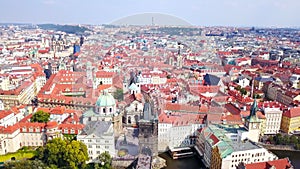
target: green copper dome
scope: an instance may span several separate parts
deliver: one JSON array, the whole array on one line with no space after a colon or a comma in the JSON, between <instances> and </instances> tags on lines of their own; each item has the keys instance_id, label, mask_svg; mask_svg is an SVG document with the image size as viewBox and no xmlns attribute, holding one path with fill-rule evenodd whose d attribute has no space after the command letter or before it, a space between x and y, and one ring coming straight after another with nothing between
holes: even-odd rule
<instances>
[{"instance_id":1,"label":"green copper dome","mask_svg":"<svg viewBox=\"0 0 300 169\"><path fill-rule=\"evenodd\" d=\"M105 92L98 97L96 104L96 106L101 107L105 107L114 106L116 104L115 101L114 97L112 95L105 91Z\"/></svg>"}]
</instances>

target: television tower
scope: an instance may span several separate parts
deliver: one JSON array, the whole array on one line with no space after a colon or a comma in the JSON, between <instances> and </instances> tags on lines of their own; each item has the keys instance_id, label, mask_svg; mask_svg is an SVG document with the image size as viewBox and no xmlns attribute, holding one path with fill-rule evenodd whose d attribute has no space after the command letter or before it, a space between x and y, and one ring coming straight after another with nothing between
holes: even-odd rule
<instances>
[{"instance_id":1,"label":"television tower","mask_svg":"<svg viewBox=\"0 0 300 169\"><path fill-rule=\"evenodd\" d=\"M154 17L152 17L152 26L154 26Z\"/></svg>"}]
</instances>

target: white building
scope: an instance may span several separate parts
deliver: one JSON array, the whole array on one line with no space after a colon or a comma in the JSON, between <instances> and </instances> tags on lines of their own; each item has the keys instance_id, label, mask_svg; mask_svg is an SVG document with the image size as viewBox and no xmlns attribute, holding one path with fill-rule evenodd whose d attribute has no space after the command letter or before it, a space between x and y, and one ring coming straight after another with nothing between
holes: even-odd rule
<instances>
[{"instance_id":1,"label":"white building","mask_svg":"<svg viewBox=\"0 0 300 169\"><path fill-rule=\"evenodd\" d=\"M115 147L115 139L114 134L113 125L111 122L101 121L90 121L92 122L88 122L82 132L77 136L77 140L81 141L82 142L87 146L88 150L89 162L99 162L98 157L101 153L106 152L108 152L113 158L116 154Z\"/></svg>"},{"instance_id":2,"label":"white building","mask_svg":"<svg viewBox=\"0 0 300 169\"><path fill-rule=\"evenodd\" d=\"M236 79L238 80L236 80L238 85L242 87L240 88L246 88L244 87L250 86L250 80L245 77L241 76Z\"/></svg>"},{"instance_id":3,"label":"white building","mask_svg":"<svg viewBox=\"0 0 300 169\"><path fill-rule=\"evenodd\" d=\"M270 152L266 149L249 140L250 139L240 140L238 138L236 142L233 138L236 137L236 131L232 128L220 128L220 126L214 125L209 126L200 130L198 135L197 142L195 147L200 156L202 156L203 162L207 168L211 168L209 167L215 168L216 163L220 163L217 158L221 158L221 168L228 169L235 169L238 164L242 162L246 164L250 163L259 162L263 162L278 159L277 156ZM243 134L249 134L248 131ZM217 152L214 150L218 148ZM245 135L244 137L242 133L243 138L247 136ZM240 134L237 135L240 137ZM235 137L230 137L230 136L234 136Z\"/></svg>"},{"instance_id":4,"label":"white building","mask_svg":"<svg viewBox=\"0 0 300 169\"><path fill-rule=\"evenodd\" d=\"M103 84L108 84L112 85L113 81L113 77L114 73L113 72L99 71L97 72L96 73L96 86Z\"/></svg>"},{"instance_id":5,"label":"white building","mask_svg":"<svg viewBox=\"0 0 300 169\"><path fill-rule=\"evenodd\" d=\"M227 151L232 149L232 153L228 154L226 157L222 158L222 169L236 169L237 166L242 162L246 164L258 162L263 162L270 161L278 159L278 157L274 154L270 152L266 149L262 147L258 146L254 143L250 141L244 141L246 142L242 142L231 144Z\"/></svg>"},{"instance_id":6,"label":"white building","mask_svg":"<svg viewBox=\"0 0 300 169\"><path fill-rule=\"evenodd\" d=\"M158 150L160 151L164 151L168 149L166 148L172 149L185 147L189 147L194 145L196 141L195 137L196 135L196 131L201 128L205 126L205 124L203 124L203 119L200 114L188 113L177 113L163 112L159 115L158 134Z\"/></svg>"},{"instance_id":7,"label":"white building","mask_svg":"<svg viewBox=\"0 0 300 169\"><path fill-rule=\"evenodd\" d=\"M265 112L266 121L265 130L264 134L277 134L279 132L281 124L282 114L282 110L281 112L280 108L270 107L265 107L267 108L263 108L264 114Z\"/></svg>"}]
</instances>

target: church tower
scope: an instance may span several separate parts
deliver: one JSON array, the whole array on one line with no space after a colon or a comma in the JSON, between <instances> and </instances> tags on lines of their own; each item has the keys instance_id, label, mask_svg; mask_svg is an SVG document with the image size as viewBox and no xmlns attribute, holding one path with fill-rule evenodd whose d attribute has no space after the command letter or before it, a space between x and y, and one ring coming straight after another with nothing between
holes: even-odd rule
<instances>
[{"instance_id":1,"label":"church tower","mask_svg":"<svg viewBox=\"0 0 300 169\"><path fill-rule=\"evenodd\" d=\"M88 87L93 87L95 90L97 87L94 82L93 71L92 63L91 62L87 62L86 67L86 83Z\"/></svg>"},{"instance_id":2,"label":"church tower","mask_svg":"<svg viewBox=\"0 0 300 169\"><path fill-rule=\"evenodd\" d=\"M143 114L141 118L138 123L139 131L139 137L138 135L139 141L139 153L148 155L154 157L158 155L158 122L157 115L153 112L154 108L153 109L153 104L150 100L149 95L144 105Z\"/></svg>"},{"instance_id":3,"label":"church tower","mask_svg":"<svg viewBox=\"0 0 300 169\"><path fill-rule=\"evenodd\" d=\"M257 117L256 113L258 109L257 103L256 99L255 99L251 107L250 111L250 115L246 118L245 125L248 130L248 139L254 142L258 142L259 141L260 131L260 123L261 123L259 118Z\"/></svg>"}]
</instances>

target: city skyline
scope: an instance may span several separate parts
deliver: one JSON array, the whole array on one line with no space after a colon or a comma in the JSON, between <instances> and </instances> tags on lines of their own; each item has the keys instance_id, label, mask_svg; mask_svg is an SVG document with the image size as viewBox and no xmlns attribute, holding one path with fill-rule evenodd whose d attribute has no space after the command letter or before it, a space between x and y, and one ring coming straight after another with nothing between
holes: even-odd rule
<instances>
[{"instance_id":1,"label":"city skyline","mask_svg":"<svg viewBox=\"0 0 300 169\"><path fill-rule=\"evenodd\" d=\"M300 27L300 20L297 16L300 12L296 9L300 6L300 2L293 0L267 0L263 1L255 0L250 1L230 0L223 1L219 0L205 1L203 0L199 1L187 0L183 2L179 1L164 0L142 1L131 0L125 1L118 1L114 0L108 1L99 1L93 0L83 3L78 0L65 0L61 1L55 0L38 0L26 1L13 0L2 2L2 9L0 12L1 18L0 23L46 23L69 24L108 24L121 18L142 13L160 13L178 17L185 20L193 25L206 26L250 26L273 27Z\"/></svg>"}]
</instances>

